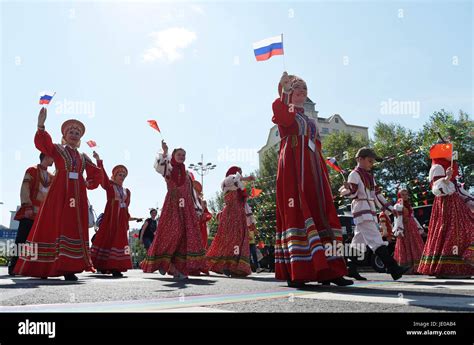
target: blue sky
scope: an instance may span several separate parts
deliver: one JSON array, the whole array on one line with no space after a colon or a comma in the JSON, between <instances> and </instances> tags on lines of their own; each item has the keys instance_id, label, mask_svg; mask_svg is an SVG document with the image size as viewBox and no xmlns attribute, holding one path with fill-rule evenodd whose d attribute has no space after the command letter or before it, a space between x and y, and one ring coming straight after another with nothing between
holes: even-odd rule
<instances>
[{"instance_id":1,"label":"blue sky","mask_svg":"<svg viewBox=\"0 0 474 345\"><path fill-rule=\"evenodd\" d=\"M264 145L271 125L271 103L277 95L277 83L283 70L283 58L278 56L264 62L256 62L252 50L252 43L284 32L285 65L288 71L303 77L308 82L309 94L322 118L339 113L348 123L372 127L377 120L396 122L413 129L419 129L433 111L443 108L456 112L460 109L473 114L472 22L473 8L471 1L398 1L238 2L44 2L22 1L1 3L1 42L0 196L1 224L8 225L9 213L19 202L19 190L24 170L38 161L33 142L38 111L38 92L53 89L57 94L50 106L46 126L56 142L60 142L60 124L68 118L79 118L87 127L83 142L94 139L109 172L114 165L121 163L129 168L129 176L125 182L132 192L131 214L146 217L149 206L161 206L166 192L165 180L153 170L153 160L160 147L160 136L145 124L147 119L156 119L170 148L180 146L187 149L187 163L196 163L202 155L218 167L205 178L205 193L208 198L214 196L228 167L237 163L248 173L259 167L256 151ZM389 100L414 102L420 106L419 117L410 114L382 114L381 103ZM88 194L98 214L105 205L105 191L98 189ZM240 160L220 154L223 150L241 150ZM83 143L81 149L92 156L92 150Z\"/></svg>"}]
</instances>

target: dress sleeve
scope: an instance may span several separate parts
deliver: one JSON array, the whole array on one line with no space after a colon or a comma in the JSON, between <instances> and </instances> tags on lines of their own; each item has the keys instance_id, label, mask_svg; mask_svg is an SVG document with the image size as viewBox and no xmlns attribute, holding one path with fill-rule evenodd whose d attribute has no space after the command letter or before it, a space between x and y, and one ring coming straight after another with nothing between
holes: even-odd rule
<instances>
[{"instance_id":1,"label":"dress sleeve","mask_svg":"<svg viewBox=\"0 0 474 345\"><path fill-rule=\"evenodd\" d=\"M284 104L279 98L274 101L272 106L273 110L273 113L272 122L276 124L284 127L288 127L294 123L295 119L295 115L296 115L295 111L290 111L289 105Z\"/></svg>"},{"instance_id":2,"label":"dress sleeve","mask_svg":"<svg viewBox=\"0 0 474 345\"><path fill-rule=\"evenodd\" d=\"M33 177L30 173L30 169L28 169L25 173L21 187L20 194L21 205L27 205L31 206L32 202L30 194L30 184L33 183Z\"/></svg>"},{"instance_id":3,"label":"dress sleeve","mask_svg":"<svg viewBox=\"0 0 474 345\"><path fill-rule=\"evenodd\" d=\"M404 217L403 213L404 209L403 205L402 205L398 203L396 204L395 204L394 208L397 212L398 215L394 217L394 225L392 233L394 236L398 236L402 235L403 237L404 227Z\"/></svg>"},{"instance_id":4,"label":"dress sleeve","mask_svg":"<svg viewBox=\"0 0 474 345\"><path fill-rule=\"evenodd\" d=\"M462 185L459 185L458 188L458 192L461 198L468 206L468 207L472 209L474 206L474 198L464 189Z\"/></svg>"},{"instance_id":5,"label":"dress sleeve","mask_svg":"<svg viewBox=\"0 0 474 345\"><path fill-rule=\"evenodd\" d=\"M48 132L46 130L42 130L38 129L35 135L34 141L35 145L38 150L46 155L51 157L55 160L57 159L58 155L59 155L55 146L52 141L52 139Z\"/></svg>"},{"instance_id":6,"label":"dress sleeve","mask_svg":"<svg viewBox=\"0 0 474 345\"><path fill-rule=\"evenodd\" d=\"M161 153L155 158L154 166L155 170L164 177L168 177L172 170L172 167L170 162L170 158L169 154L165 155Z\"/></svg>"},{"instance_id":7,"label":"dress sleeve","mask_svg":"<svg viewBox=\"0 0 474 345\"><path fill-rule=\"evenodd\" d=\"M429 175L430 181L432 185L432 191L435 196L443 196L450 195L454 193L456 189L454 183L450 181L445 181L444 178L446 175L443 166L438 164L434 164L430 169Z\"/></svg>"},{"instance_id":8,"label":"dress sleeve","mask_svg":"<svg viewBox=\"0 0 474 345\"><path fill-rule=\"evenodd\" d=\"M237 172L238 173L227 176L224 180L221 185L223 193L227 193L229 191L239 190L238 189L244 190L245 188L241 180L241 174Z\"/></svg>"},{"instance_id":9,"label":"dress sleeve","mask_svg":"<svg viewBox=\"0 0 474 345\"><path fill-rule=\"evenodd\" d=\"M131 192L127 187L126 191L127 191L128 198L127 196L127 202L126 200L127 207L130 205L131 201Z\"/></svg>"},{"instance_id":10,"label":"dress sleeve","mask_svg":"<svg viewBox=\"0 0 474 345\"><path fill-rule=\"evenodd\" d=\"M88 189L92 190L97 188L101 182L102 180L102 169L96 166L86 154L84 154L85 161L86 167L85 167L87 179L86 177L87 184L86 182L87 189Z\"/></svg>"},{"instance_id":11,"label":"dress sleeve","mask_svg":"<svg viewBox=\"0 0 474 345\"><path fill-rule=\"evenodd\" d=\"M127 213L128 211L128 207L130 206L131 200L131 193L129 189L128 188L126 189L127 193L127 198L126 202L127 208ZM128 215L128 219L132 218L131 217L129 212Z\"/></svg>"},{"instance_id":12,"label":"dress sleeve","mask_svg":"<svg viewBox=\"0 0 474 345\"><path fill-rule=\"evenodd\" d=\"M109 177L105 170L103 163L103 160L99 160L98 162L98 166L102 171L102 178L100 182L101 187L107 191L109 190L111 186Z\"/></svg>"}]
</instances>

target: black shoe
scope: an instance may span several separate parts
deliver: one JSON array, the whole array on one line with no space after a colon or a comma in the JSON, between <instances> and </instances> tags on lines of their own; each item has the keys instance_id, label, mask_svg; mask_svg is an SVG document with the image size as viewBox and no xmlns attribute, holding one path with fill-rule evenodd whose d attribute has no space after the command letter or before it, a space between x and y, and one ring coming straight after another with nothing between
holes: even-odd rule
<instances>
[{"instance_id":1,"label":"black shoe","mask_svg":"<svg viewBox=\"0 0 474 345\"><path fill-rule=\"evenodd\" d=\"M46 276L40 278L43 280L47 280L49 278Z\"/></svg>"},{"instance_id":2,"label":"black shoe","mask_svg":"<svg viewBox=\"0 0 474 345\"><path fill-rule=\"evenodd\" d=\"M118 271L114 271L112 274L113 277L118 278L122 278L123 276L123 274L122 273Z\"/></svg>"},{"instance_id":3,"label":"black shoe","mask_svg":"<svg viewBox=\"0 0 474 345\"><path fill-rule=\"evenodd\" d=\"M15 256L14 259L13 257L9 263L8 268L8 274L11 276L15 276L14 270L17 260L17 259Z\"/></svg>"},{"instance_id":4,"label":"black shoe","mask_svg":"<svg viewBox=\"0 0 474 345\"><path fill-rule=\"evenodd\" d=\"M8 275L11 276L15 276L14 270L14 266L9 266L8 269Z\"/></svg>"},{"instance_id":5,"label":"black shoe","mask_svg":"<svg viewBox=\"0 0 474 345\"><path fill-rule=\"evenodd\" d=\"M331 280L320 282L324 285L330 285L330 283L332 283L338 286L344 286L353 285L353 281L342 277L338 277L338 278Z\"/></svg>"},{"instance_id":6,"label":"black shoe","mask_svg":"<svg viewBox=\"0 0 474 345\"><path fill-rule=\"evenodd\" d=\"M405 272L406 272L411 268L409 267L405 267L399 266L392 256L389 254L386 246L383 245L376 249L374 254L378 255L384 264L394 280L397 280L401 278Z\"/></svg>"},{"instance_id":7,"label":"black shoe","mask_svg":"<svg viewBox=\"0 0 474 345\"><path fill-rule=\"evenodd\" d=\"M347 276L356 280L361 281L365 281L368 279L362 276L356 271L357 272L349 272Z\"/></svg>"},{"instance_id":8,"label":"black shoe","mask_svg":"<svg viewBox=\"0 0 474 345\"><path fill-rule=\"evenodd\" d=\"M227 276L227 277L231 277L231 273L230 270L226 269L224 269L223 272L223 274Z\"/></svg>"},{"instance_id":9,"label":"black shoe","mask_svg":"<svg viewBox=\"0 0 474 345\"><path fill-rule=\"evenodd\" d=\"M389 271L393 279L396 280L400 279L411 267L409 266L398 266L397 264L397 267L395 267L390 270Z\"/></svg>"},{"instance_id":10,"label":"black shoe","mask_svg":"<svg viewBox=\"0 0 474 345\"><path fill-rule=\"evenodd\" d=\"M288 287L295 288L301 288L305 287L305 282L299 282L288 280L287 279L287 283Z\"/></svg>"},{"instance_id":11,"label":"black shoe","mask_svg":"<svg viewBox=\"0 0 474 345\"><path fill-rule=\"evenodd\" d=\"M357 270L358 269L349 269L349 273L346 275L350 278L354 278L356 280L367 280L367 278L366 277L362 277Z\"/></svg>"},{"instance_id":12,"label":"black shoe","mask_svg":"<svg viewBox=\"0 0 474 345\"><path fill-rule=\"evenodd\" d=\"M364 277L359 274L356 264L352 262L349 262L348 265L348 272L347 276L354 279L364 281L368 279Z\"/></svg>"},{"instance_id":13,"label":"black shoe","mask_svg":"<svg viewBox=\"0 0 474 345\"><path fill-rule=\"evenodd\" d=\"M78 277L74 274L66 274L65 276L64 274L65 281L77 281L78 279Z\"/></svg>"}]
</instances>

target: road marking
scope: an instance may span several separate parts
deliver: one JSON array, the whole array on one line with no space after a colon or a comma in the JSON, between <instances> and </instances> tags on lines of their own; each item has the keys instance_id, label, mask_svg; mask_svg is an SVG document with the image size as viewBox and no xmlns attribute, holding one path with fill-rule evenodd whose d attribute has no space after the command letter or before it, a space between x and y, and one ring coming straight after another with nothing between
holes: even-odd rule
<instances>
[{"instance_id":1,"label":"road marking","mask_svg":"<svg viewBox=\"0 0 474 345\"><path fill-rule=\"evenodd\" d=\"M223 312L230 313L235 311L224 310L222 309L203 307L185 307L183 308L179 308L160 310L162 312L181 312L179 313L187 312L191 313L198 312Z\"/></svg>"},{"instance_id":2,"label":"road marking","mask_svg":"<svg viewBox=\"0 0 474 345\"><path fill-rule=\"evenodd\" d=\"M443 296L442 299L436 296L416 295L405 293L399 294L395 291L391 293L378 294L376 295L360 292L354 292L348 291L348 293L337 293L325 292L309 294L299 296L295 296L296 298L335 301L360 302L370 303L393 304L426 307L458 308L466 310L474 310L474 301L472 296L460 297Z\"/></svg>"},{"instance_id":3,"label":"road marking","mask_svg":"<svg viewBox=\"0 0 474 345\"><path fill-rule=\"evenodd\" d=\"M300 295L308 294L313 292L297 290L286 288L273 291L217 295L205 295L183 296L168 298L144 300L113 301L103 302L81 303L42 304L19 306L12 306L0 307L0 312L136 312L159 311L170 309L186 307L196 307L223 304L242 302L294 297Z\"/></svg>"}]
</instances>

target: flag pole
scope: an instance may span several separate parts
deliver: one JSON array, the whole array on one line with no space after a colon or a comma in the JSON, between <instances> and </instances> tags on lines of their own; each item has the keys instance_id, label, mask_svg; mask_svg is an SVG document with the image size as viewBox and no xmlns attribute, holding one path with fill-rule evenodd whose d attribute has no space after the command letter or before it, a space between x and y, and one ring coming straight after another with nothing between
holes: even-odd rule
<instances>
[{"instance_id":1,"label":"flag pole","mask_svg":"<svg viewBox=\"0 0 474 345\"><path fill-rule=\"evenodd\" d=\"M342 177L344 182L346 182L346 179L342 171L340 173Z\"/></svg>"},{"instance_id":2,"label":"flag pole","mask_svg":"<svg viewBox=\"0 0 474 345\"><path fill-rule=\"evenodd\" d=\"M284 71L286 71L285 56L285 50L283 42L283 33L281 33L281 37L282 41L283 52L282 57L283 55L283 61Z\"/></svg>"},{"instance_id":3,"label":"flag pole","mask_svg":"<svg viewBox=\"0 0 474 345\"><path fill-rule=\"evenodd\" d=\"M452 145L452 149L451 164L451 169L453 168L454 154L454 146L455 145L451 144Z\"/></svg>"},{"instance_id":4,"label":"flag pole","mask_svg":"<svg viewBox=\"0 0 474 345\"><path fill-rule=\"evenodd\" d=\"M56 93L57 92L54 92L51 98L51 102L54 97ZM48 104L50 103L46 104L46 106L50 105Z\"/></svg>"}]
</instances>

